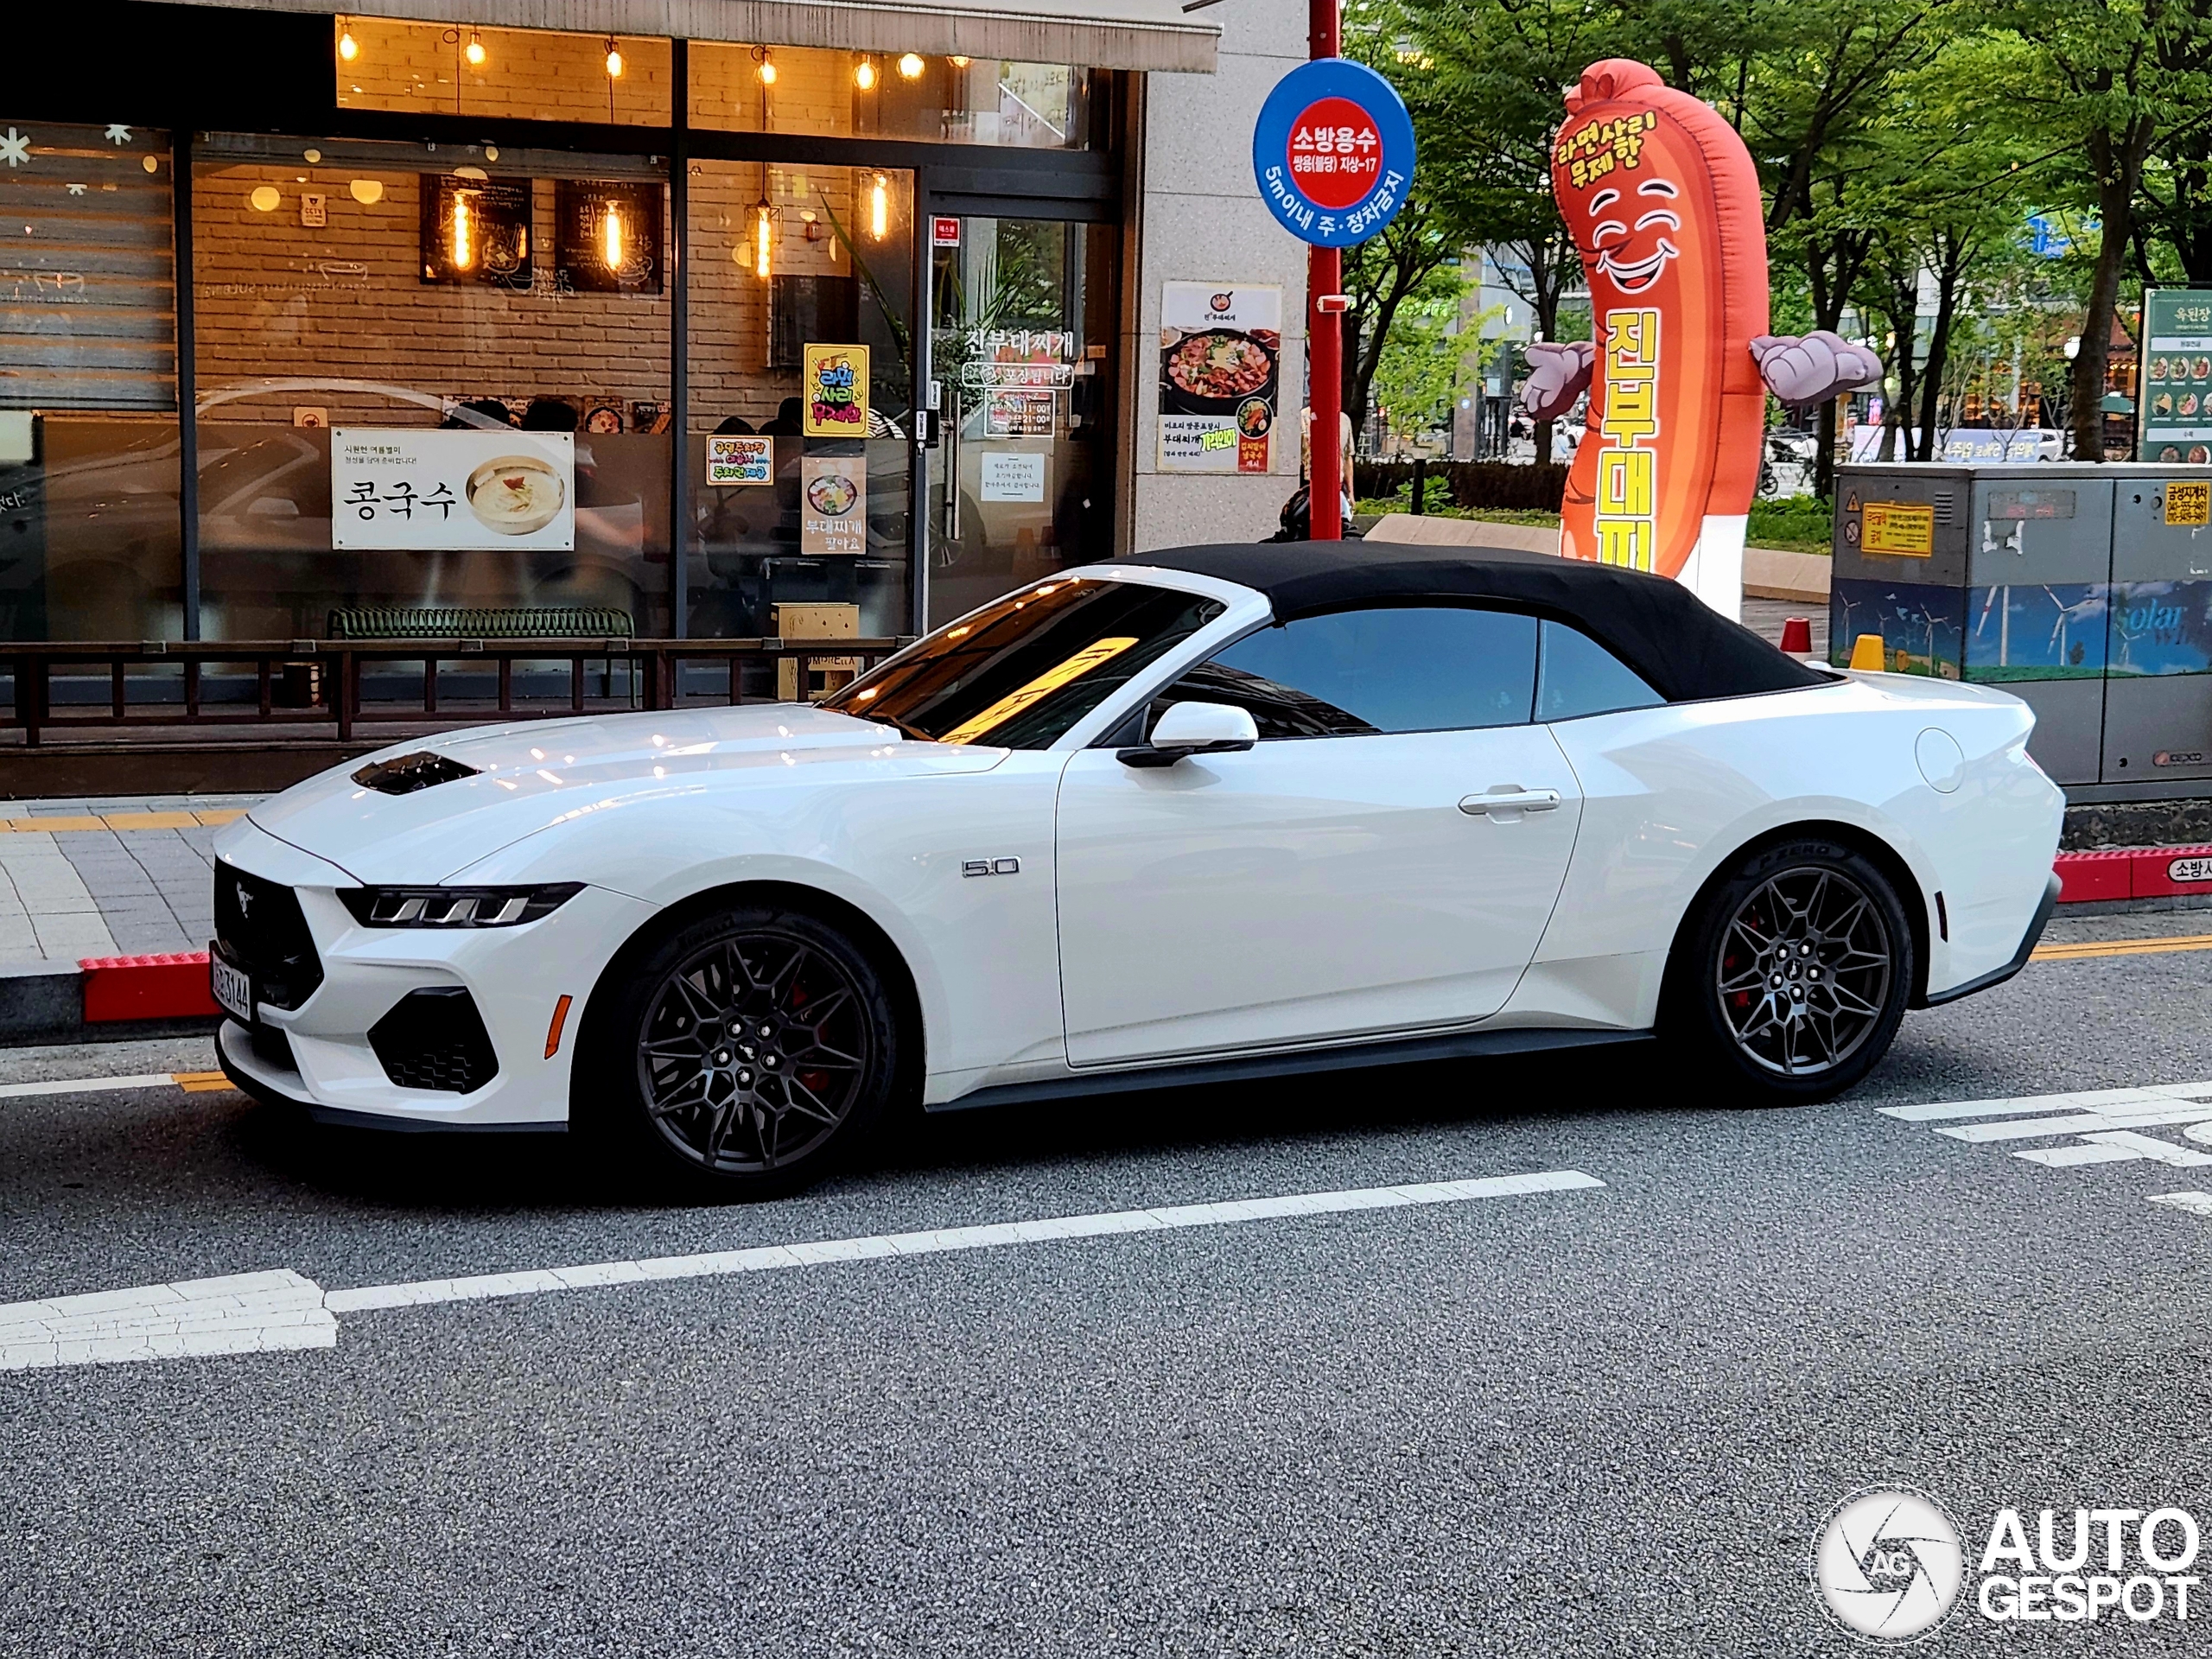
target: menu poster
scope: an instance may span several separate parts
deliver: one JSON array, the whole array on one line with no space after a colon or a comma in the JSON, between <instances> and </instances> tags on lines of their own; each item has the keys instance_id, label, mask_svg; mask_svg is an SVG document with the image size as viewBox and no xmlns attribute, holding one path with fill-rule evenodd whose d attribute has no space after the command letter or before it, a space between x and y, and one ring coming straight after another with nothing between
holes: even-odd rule
<instances>
[{"instance_id":1,"label":"menu poster","mask_svg":"<svg viewBox=\"0 0 2212 1659\"><path fill-rule=\"evenodd\" d=\"M847 455L807 454L801 460L801 553L809 556L856 556L865 552L867 520L866 482L867 464L864 454Z\"/></svg>"},{"instance_id":2,"label":"menu poster","mask_svg":"<svg viewBox=\"0 0 2212 1659\"><path fill-rule=\"evenodd\" d=\"M2149 289L2145 292L2137 460L2158 464L2212 462L2212 290L2183 289Z\"/></svg>"},{"instance_id":3,"label":"menu poster","mask_svg":"<svg viewBox=\"0 0 2212 1659\"><path fill-rule=\"evenodd\" d=\"M426 283L486 283L524 290L532 285L532 181L505 181L427 174L419 175L421 206L419 239L421 281Z\"/></svg>"},{"instance_id":4,"label":"menu poster","mask_svg":"<svg viewBox=\"0 0 2212 1659\"><path fill-rule=\"evenodd\" d=\"M715 435L707 439L707 482L711 486L766 486L774 483L773 438L770 436Z\"/></svg>"},{"instance_id":5,"label":"menu poster","mask_svg":"<svg viewBox=\"0 0 2212 1659\"><path fill-rule=\"evenodd\" d=\"M1051 391L1012 391L992 389L985 394L985 435L990 437L1053 436L1056 429L1057 394Z\"/></svg>"},{"instance_id":6,"label":"menu poster","mask_svg":"<svg viewBox=\"0 0 2212 1659\"><path fill-rule=\"evenodd\" d=\"M801 368L802 432L805 437L866 438L868 435L869 352L866 346L807 343L803 346Z\"/></svg>"},{"instance_id":7,"label":"menu poster","mask_svg":"<svg viewBox=\"0 0 2212 1659\"><path fill-rule=\"evenodd\" d=\"M1267 473L1273 469L1274 433L1281 403L1279 360L1283 294L1281 287L1171 281L1163 285L1158 450L1159 470L1180 473Z\"/></svg>"},{"instance_id":8,"label":"menu poster","mask_svg":"<svg viewBox=\"0 0 2212 1659\"><path fill-rule=\"evenodd\" d=\"M335 428L331 430L332 545L338 550L575 550L575 459L574 434L475 429Z\"/></svg>"},{"instance_id":9,"label":"menu poster","mask_svg":"<svg viewBox=\"0 0 2212 1659\"><path fill-rule=\"evenodd\" d=\"M600 181L563 179L556 181L556 273L567 289L579 292L658 294L662 290L663 187L659 181Z\"/></svg>"}]
</instances>

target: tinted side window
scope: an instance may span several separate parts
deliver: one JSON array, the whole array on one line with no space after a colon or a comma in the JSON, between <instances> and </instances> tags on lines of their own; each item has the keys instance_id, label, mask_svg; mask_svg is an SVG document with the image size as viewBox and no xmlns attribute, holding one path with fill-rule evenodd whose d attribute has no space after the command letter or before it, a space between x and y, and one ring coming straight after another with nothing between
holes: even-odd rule
<instances>
[{"instance_id":1,"label":"tinted side window","mask_svg":"<svg viewBox=\"0 0 2212 1659\"><path fill-rule=\"evenodd\" d=\"M1437 731L1527 723L1533 715L1538 625L1529 616L1459 607L1398 607L1349 612L1305 619L1249 635L1186 675L1154 703L1154 711L1184 699L1232 702L1251 711L1263 739Z\"/></svg>"},{"instance_id":2,"label":"tinted side window","mask_svg":"<svg viewBox=\"0 0 2212 1659\"><path fill-rule=\"evenodd\" d=\"M1541 722L1567 720L1596 714L1659 705L1665 701L1643 679L1601 645L1571 626L1546 620L1541 625L1541 660L1536 717Z\"/></svg>"}]
</instances>

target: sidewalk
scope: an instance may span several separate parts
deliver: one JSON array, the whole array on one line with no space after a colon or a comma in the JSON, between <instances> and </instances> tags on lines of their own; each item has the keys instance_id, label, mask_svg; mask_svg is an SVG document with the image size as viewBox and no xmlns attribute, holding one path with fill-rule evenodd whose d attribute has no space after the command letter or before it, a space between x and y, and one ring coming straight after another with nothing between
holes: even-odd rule
<instances>
[{"instance_id":1,"label":"sidewalk","mask_svg":"<svg viewBox=\"0 0 2212 1659\"><path fill-rule=\"evenodd\" d=\"M219 827L242 815L257 796L197 796L83 800L0 801L0 965L205 950L212 932L212 844Z\"/></svg>"}]
</instances>

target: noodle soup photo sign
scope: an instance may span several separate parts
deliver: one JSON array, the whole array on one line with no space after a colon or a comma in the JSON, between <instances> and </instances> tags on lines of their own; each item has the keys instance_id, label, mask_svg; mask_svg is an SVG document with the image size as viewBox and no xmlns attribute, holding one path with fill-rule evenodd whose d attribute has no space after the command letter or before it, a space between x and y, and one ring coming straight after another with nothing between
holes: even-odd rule
<instances>
[{"instance_id":1,"label":"noodle soup photo sign","mask_svg":"<svg viewBox=\"0 0 2212 1659\"><path fill-rule=\"evenodd\" d=\"M1273 470L1274 431L1281 409L1280 365L1283 291L1280 286L1171 281L1162 287L1158 470L1181 473L1267 473Z\"/></svg>"},{"instance_id":2,"label":"noodle soup photo sign","mask_svg":"<svg viewBox=\"0 0 2212 1659\"><path fill-rule=\"evenodd\" d=\"M337 428L331 430L332 546L339 550L489 550L511 549L572 550L575 547L575 451L574 434L506 430Z\"/></svg>"}]
</instances>

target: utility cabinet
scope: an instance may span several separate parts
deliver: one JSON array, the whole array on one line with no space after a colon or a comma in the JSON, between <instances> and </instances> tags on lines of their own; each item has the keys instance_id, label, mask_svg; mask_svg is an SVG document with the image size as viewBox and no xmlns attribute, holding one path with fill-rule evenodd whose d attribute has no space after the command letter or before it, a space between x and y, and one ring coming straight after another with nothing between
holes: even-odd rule
<instances>
[{"instance_id":1,"label":"utility cabinet","mask_svg":"<svg viewBox=\"0 0 2212 1659\"><path fill-rule=\"evenodd\" d=\"M2052 779L2064 785L2156 785L2212 777L2212 466L2062 463L1973 466L1855 465L1839 469L1831 596L1831 660L1847 664L1859 635L1879 634L1890 670L1999 685L2029 702L2038 719L2029 749Z\"/></svg>"}]
</instances>

